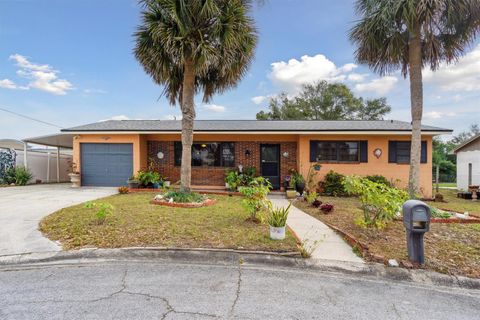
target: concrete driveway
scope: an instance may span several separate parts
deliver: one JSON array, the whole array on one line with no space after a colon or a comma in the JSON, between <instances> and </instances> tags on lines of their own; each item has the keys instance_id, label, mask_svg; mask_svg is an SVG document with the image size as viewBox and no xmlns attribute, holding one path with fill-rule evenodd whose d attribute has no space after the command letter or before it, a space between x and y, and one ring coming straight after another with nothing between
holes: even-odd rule
<instances>
[{"instance_id":1,"label":"concrete driveway","mask_svg":"<svg viewBox=\"0 0 480 320\"><path fill-rule=\"evenodd\" d=\"M22 187L12 187L0 188L0 255L6 255L36 252L59 251L61 247L44 237L38 229L38 223L44 217L62 208L103 197L117 193L115 188L80 188L76 189L70 188L70 184L45 184L43 185L34 185Z\"/></svg>"}]
</instances>

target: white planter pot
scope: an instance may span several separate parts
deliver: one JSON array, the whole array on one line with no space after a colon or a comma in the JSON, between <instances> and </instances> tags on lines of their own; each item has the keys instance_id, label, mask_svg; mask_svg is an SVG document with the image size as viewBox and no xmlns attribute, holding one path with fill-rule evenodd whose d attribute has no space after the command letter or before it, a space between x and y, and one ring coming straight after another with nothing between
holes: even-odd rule
<instances>
[{"instance_id":1,"label":"white planter pot","mask_svg":"<svg viewBox=\"0 0 480 320\"><path fill-rule=\"evenodd\" d=\"M286 227L274 227L270 226L270 238L273 240L281 240L285 239L285 231Z\"/></svg>"},{"instance_id":2,"label":"white planter pot","mask_svg":"<svg viewBox=\"0 0 480 320\"><path fill-rule=\"evenodd\" d=\"M77 188L81 186L81 178L80 174L72 173L69 174L69 175L71 183L72 183L71 187L73 188Z\"/></svg>"},{"instance_id":3,"label":"white planter pot","mask_svg":"<svg viewBox=\"0 0 480 320\"><path fill-rule=\"evenodd\" d=\"M169 181L164 181L164 186L166 187L170 187L171 182Z\"/></svg>"}]
</instances>

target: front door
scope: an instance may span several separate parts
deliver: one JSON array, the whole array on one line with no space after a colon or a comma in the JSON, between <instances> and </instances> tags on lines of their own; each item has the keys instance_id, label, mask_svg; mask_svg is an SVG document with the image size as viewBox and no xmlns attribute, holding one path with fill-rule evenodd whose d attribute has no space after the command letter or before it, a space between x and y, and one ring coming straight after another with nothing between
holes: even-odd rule
<instances>
[{"instance_id":1,"label":"front door","mask_svg":"<svg viewBox=\"0 0 480 320\"><path fill-rule=\"evenodd\" d=\"M261 155L260 159L261 163L261 175L270 181L272 185L273 189L280 189L280 144L263 144L260 146L261 150Z\"/></svg>"}]
</instances>

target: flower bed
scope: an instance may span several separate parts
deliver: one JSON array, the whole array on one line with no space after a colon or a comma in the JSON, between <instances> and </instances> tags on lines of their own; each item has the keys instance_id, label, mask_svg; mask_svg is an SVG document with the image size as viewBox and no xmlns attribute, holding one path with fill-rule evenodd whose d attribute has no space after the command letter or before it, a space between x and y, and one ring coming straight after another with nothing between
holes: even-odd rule
<instances>
[{"instance_id":1,"label":"flower bed","mask_svg":"<svg viewBox=\"0 0 480 320\"><path fill-rule=\"evenodd\" d=\"M169 202L165 200L156 200L154 199L149 202L152 204L159 205L171 207L188 208L197 208L205 206L210 206L216 203L217 202L213 199L206 199L202 202L193 202L183 203Z\"/></svg>"}]
</instances>

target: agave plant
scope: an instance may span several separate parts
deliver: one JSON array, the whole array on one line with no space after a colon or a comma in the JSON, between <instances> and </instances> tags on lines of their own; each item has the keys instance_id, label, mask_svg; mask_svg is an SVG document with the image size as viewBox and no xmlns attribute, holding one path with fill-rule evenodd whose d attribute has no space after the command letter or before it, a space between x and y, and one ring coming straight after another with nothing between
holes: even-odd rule
<instances>
[{"instance_id":1,"label":"agave plant","mask_svg":"<svg viewBox=\"0 0 480 320\"><path fill-rule=\"evenodd\" d=\"M277 208L279 207L274 207L272 203L270 201L269 203L269 213L267 219L267 221L270 226L279 228L284 226L285 228L287 219L291 205L291 203L285 208L286 207Z\"/></svg>"}]
</instances>

